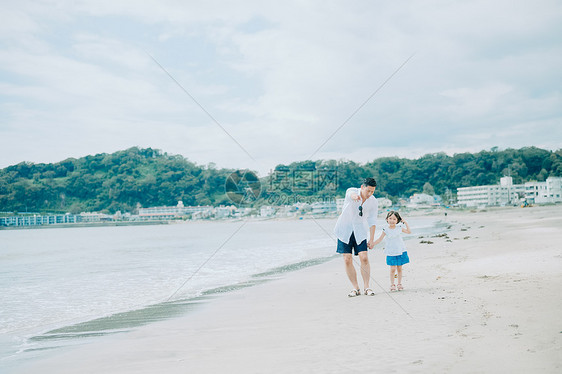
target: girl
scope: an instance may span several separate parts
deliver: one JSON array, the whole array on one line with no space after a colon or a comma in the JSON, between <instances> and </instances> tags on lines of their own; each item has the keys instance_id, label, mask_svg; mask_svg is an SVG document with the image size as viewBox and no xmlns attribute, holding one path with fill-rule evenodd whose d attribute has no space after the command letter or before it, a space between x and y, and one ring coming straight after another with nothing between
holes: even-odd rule
<instances>
[{"instance_id":1,"label":"girl","mask_svg":"<svg viewBox=\"0 0 562 374\"><path fill-rule=\"evenodd\" d=\"M398 281L397 287L399 291L403 290L402 281L402 265L409 263L409 258L402 237L402 233L411 234L411 231L407 222L403 220L398 212L394 211L391 211L387 214L386 219L388 226L383 229L383 233L380 236L374 243L374 245L379 244L386 236L385 245L385 253L387 256L386 261L390 268L390 283L391 281L390 291L396 291L397 289L394 283L395 273L397 273ZM404 225L398 225L401 221Z\"/></svg>"}]
</instances>

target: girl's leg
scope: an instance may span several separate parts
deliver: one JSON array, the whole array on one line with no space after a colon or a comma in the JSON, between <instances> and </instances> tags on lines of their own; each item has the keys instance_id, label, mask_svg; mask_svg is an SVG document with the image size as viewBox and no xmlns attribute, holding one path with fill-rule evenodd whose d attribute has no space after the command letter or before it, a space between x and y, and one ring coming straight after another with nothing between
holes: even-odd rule
<instances>
[{"instance_id":1,"label":"girl's leg","mask_svg":"<svg viewBox=\"0 0 562 374\"><path fill-rule=\"evenodd\" d=\"M403 289L402 282L402 266L397 266L398 285L398 289L401 290Z\"/></svg>"},{"instance_id":2,"label":"girl's leg","mask_svg":"<svg viewBox=\"0 0 562 374\"><path fill-rule=\"evenodd\" d=\"M396 266L390 266L390 281L391 285L390 289L391 291L395 291L396 290L394 282L394 275L396 271Z\"/></svg>"}]
</instances>

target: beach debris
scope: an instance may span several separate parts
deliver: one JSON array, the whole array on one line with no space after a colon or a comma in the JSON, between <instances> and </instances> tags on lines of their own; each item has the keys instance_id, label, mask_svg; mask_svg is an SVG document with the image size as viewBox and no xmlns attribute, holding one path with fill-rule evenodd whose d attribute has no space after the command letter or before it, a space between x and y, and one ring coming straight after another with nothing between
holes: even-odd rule
<instances>
[{"instance_id":1,"label":"beach debris","mask_svg":"<svg viewBox=\"0 0 562 374\"><path fill-rule=\"evenodd\" d=\"M466 236L462 239L466 240L470 238L470 236Z\"/></svg>"},{"instance_id":2,"label":"beach debris","mask_svg":"<svg viewBox=\"0 0 562 374\"><path fill-rule=\"evenodd\" d=\"M420 243L429 244L433 244L433 241L427 240L421 240Z\"/></svg>"},{"instance_id":3,"label":"beach debris","mask_svg":"<svg viewBox=\"0 0 562 374\"><path fill-rule=\"evenodd\" d=\"M467 229L465 228L461 228L460 231L467 231Z\"/></svg>"},{"instance_id":4,"label":"beach debris","mask_svg":"<svg viewBox=\"0 0 562 374\"><path fill-rule=\"evenodd\" d=\"M431 236L434 237L443 237L448 238L448 234L446 233L440 233L442 234L438 234Z\"/></svg>"}]
</instances>

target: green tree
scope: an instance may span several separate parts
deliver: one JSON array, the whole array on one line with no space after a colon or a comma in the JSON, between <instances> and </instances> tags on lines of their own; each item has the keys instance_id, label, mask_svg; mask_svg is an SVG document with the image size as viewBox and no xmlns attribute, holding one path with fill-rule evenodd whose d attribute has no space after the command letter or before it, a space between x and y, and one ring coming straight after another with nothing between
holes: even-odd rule
<instances>
[{"instance_id":1,"label":"green tree","mask_svg":"<svg viewBox=\"0 0 562 374\"><path fill-rule=\"evenodd\" d=\"M433 186L428 182L426 182L423 186L423 193L433 196L435 193Z\"/></svg>"}]
</instances>

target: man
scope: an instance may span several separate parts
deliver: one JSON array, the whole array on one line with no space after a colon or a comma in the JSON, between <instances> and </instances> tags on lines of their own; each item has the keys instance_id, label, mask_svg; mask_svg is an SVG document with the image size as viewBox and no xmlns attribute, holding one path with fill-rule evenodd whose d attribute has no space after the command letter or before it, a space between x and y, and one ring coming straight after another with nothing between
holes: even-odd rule
<instances>
[{"instance_id":1,"label":"man","mask_svg":"<svg viewBox=\"0 0 562 374\"><path fill-rule=\"evenodd\" d=\"M361 273L364 284L364 294L373 297L374 293L369 286L370 276L370 267L367 250L373 248L375 230L378 211L378 204L377 199L373 196L376 186L376 182L374 178L366 178L363 182L360 188L349 188L346 192L345 200L341 214L338 219L334 231L338 239L337 248L337 252L343 254L344 262L347 275L354 288L347 296L352 297L357 296L361 294L358 284L356 271L353 262L352 253L359 256L361 267ZM367 243L367 230L369 233L369 239Z\"/></svg>"}]
</instances>

